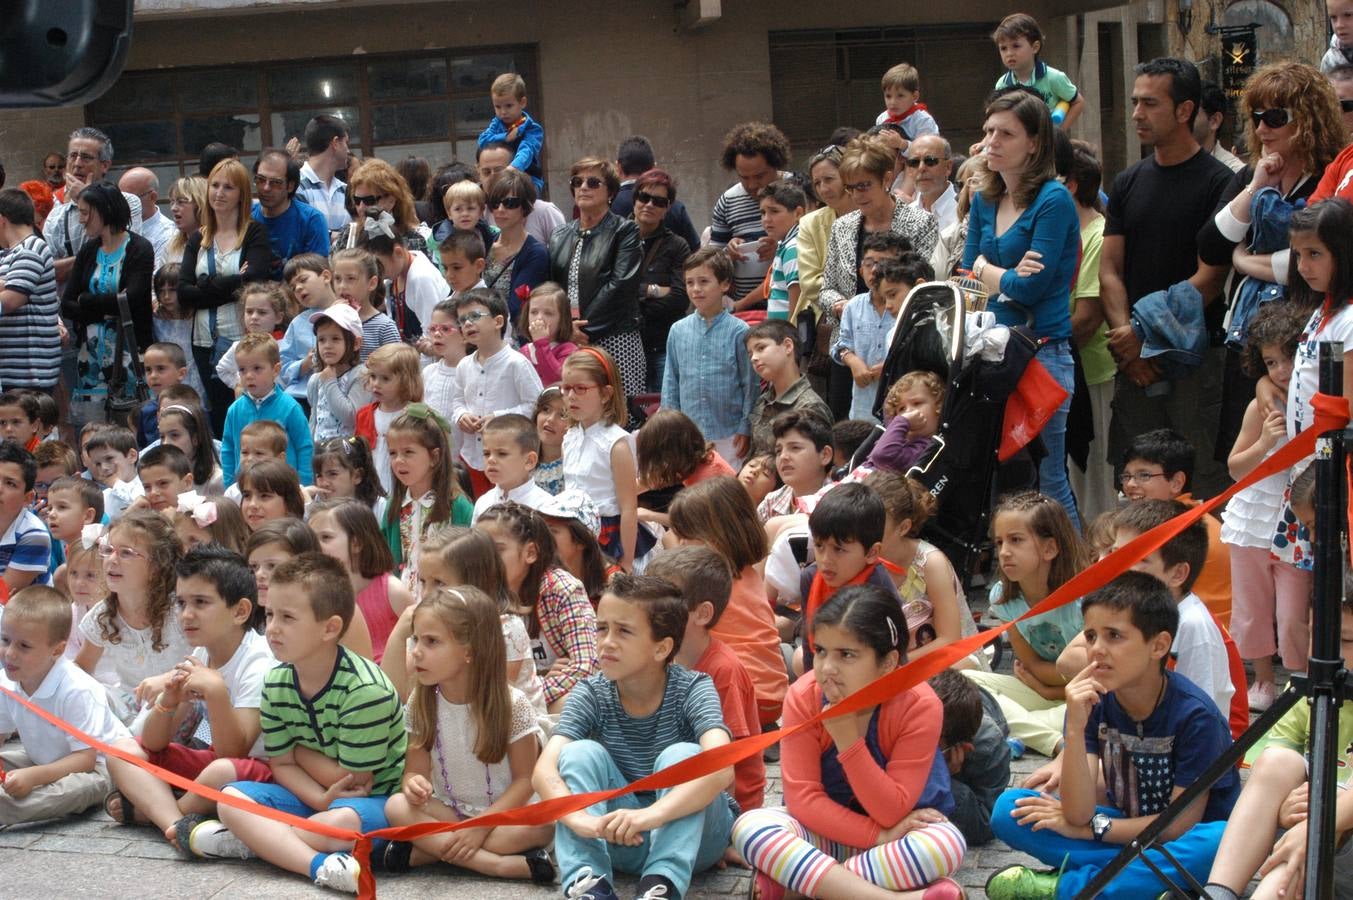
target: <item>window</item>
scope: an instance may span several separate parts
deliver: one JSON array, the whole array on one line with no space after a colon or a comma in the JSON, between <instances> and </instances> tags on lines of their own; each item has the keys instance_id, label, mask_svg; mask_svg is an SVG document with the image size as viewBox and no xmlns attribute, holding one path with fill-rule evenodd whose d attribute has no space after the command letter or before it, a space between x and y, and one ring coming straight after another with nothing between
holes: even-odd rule
<instances>
[{"instance_id":1,"label":"window","mask_svg":"<svg viewBox=\"0 0 1353 900\"><path fill-rule=\"evenodd\" d=\"M817 149L825 145L836 127L848 124L863 130L872 126L883 106L881 77L890 66L906 61L918 68L922 99L957 153L965 153L969 144L981 138L983 103L1003 69L989 36L996 24L971 23L948 26L937 26L771 32L769 36L773 119L791 141L796 163L802 165Z\"/></svg>"},{"instance_id":2,"label":"window","mask_svg":"<svg viewBox=\"0 0 1353 900\"><path fill-rule=\"evenodd\" d=\"M375 156L395 163L410 154L426 157L434 168L455 158L473 161L476 138L493 116L489 88L495 76L507 71L520 72L531 87L532 114L541 115L535 48L510 47L449 51L415 56L346 58L207 69L182 69L125 73L105 95L86 107L86 121L110 134L119 166L144 165L158 173L165 198L174 178L196 172L198 156L205 145L218 140L240 149L242 161L251 166L260 149L283 145L292 137L302 137L306 123L320 112L341 116L350 128L350 145L362 156Z\"/></svg>"}]
</instances>

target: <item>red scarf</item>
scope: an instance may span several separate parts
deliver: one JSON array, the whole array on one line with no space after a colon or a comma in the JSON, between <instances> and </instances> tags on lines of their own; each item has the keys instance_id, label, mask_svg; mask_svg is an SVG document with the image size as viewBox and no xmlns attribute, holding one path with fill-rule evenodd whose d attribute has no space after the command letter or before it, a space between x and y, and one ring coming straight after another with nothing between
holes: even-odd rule
<instances>
[{"instance_id":1,"label":"red scarf","mask_svg":"<svg viewBox=\"0 0 1353 900\"><path fill-rule=\"evenodd\" d=\"M891 115L886 119L886 123L891 124L896 124L900 123L917 111L924 111L928 109L925 103L918 101L912 104L908 109L897 115Z\"/></svg>"},{"instance_id":2,"label":"red scarf","mask_svg":"<svg viewBox=\"0 0 1353 900\"><path fill-rule=\"evenodd\" d=\"M874 572L878 564L872 564L867 566L859 573L839 588L834 589L827 585L820 573L815 573L810 588L808 597L805 604L803 621L809 638L811 641L811 623L817 610L823 605L839 590L846 587L865 584Z\"/></svg>"}]
</instances>

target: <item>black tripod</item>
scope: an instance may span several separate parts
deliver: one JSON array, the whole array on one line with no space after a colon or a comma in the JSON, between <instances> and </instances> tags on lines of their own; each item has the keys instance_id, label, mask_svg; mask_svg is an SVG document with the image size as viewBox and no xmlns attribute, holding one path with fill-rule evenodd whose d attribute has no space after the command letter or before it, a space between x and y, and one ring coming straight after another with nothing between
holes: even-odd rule
<instances>
[{"instance_id":1,"label":"black tripod","mask_svg":"<svg viewBox=\"0 0 1353 900\"><path fill-rule=\"evenodd\" d=\"M1139 857L1161 880L1174 898L1198 897L1204 889L1168 852L1160 836L1195 799L1209 791L1287 711L1303 698L1311 702L1309 761L1310 780L1305 889L1305 900L1332 900L1334 875L1337 732L1339 705L1353 694L1341 654L1341 604L1345 566L1349 558L1346 454L1353 430L1326 432L1317 442L1314 552L1314 599L1312 621L1312 653L1307 674L1293 676L1287 689L1205 773L1182 794L1107 865L1076 899L1090 900L1100 893L1124 867ZM1343 344L1334 342L1320 344L1319 383L1321 393L1337 396L1343 392ZM1180 886L1145 853L1149 848L1163 855L1187 884Z\"/></svg>"}]
</instances>

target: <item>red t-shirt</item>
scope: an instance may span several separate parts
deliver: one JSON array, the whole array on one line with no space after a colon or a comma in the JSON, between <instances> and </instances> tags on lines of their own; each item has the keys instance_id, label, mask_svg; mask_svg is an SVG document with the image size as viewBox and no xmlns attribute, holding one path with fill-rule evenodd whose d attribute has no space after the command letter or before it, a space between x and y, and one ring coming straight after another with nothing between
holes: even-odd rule
<instances>
[{"instance_id":1,"label":"red t-shirt","mask_svg":"<svg viewBox=\"0 0 1353 900\"><path fill-rule=\"evenodd\" d=\"M735 741L761 732L755 693L750 677L745 668L729 646L712 636L709 645L693 669L710 676L719 695L725 723ZM734 796L743 812L763 806L766 775L762 755L758 753L735 765Z\"/></svg>"},{"instance_id":2,"label":"red t-shirt","mask_svg":"<svg viewBox=\"0 0 1353 900\"><path fill-rule=\"evenodd\" d=\"M1326 168L1322 177L1308 201L1308 205L1313 205L1324 199L1337 196L1353 202L1353 143L1342 150Z\"/></svg>"}]
</instances>

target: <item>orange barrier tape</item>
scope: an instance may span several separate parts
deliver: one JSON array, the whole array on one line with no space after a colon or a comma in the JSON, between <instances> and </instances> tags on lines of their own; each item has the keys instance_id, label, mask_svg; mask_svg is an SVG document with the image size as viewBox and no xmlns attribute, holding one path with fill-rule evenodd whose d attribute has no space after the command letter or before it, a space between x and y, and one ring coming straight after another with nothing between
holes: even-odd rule
<instances>
[{"instance_id":1,"label":"orange barrier tape","mask_svg":"<svg viewBox=\"0 0 1353 900\"><path fill-rule=\"evenodd\" d=\"M1245 477L1220 494L1135 539L1078 574L1016 620L963 639L901 667L790 729L748 737L701 753L620 788L546 800L504 812L487 814L453 823L430 823L393 827L365 833L326 826L205 787L95 739L1 686L0 691L95 750L136 765L182 790L310 832L354 843L354 853L361 866L359 897L374 900L377 890L369 859L373 839L410 840L465 828L552 824L568 814L634 792L670 788L730 767L788 736L830 718L875 706L921 683L1001 635L1021 621L1037 616L1096 591L1245 487L1295 465L1313 452L1320 434L1345 427L1349 420L1349 404L1345 398L1318 394L1311 401L1316 414L1313 424Z\"/></svg>"}]
</instances>

